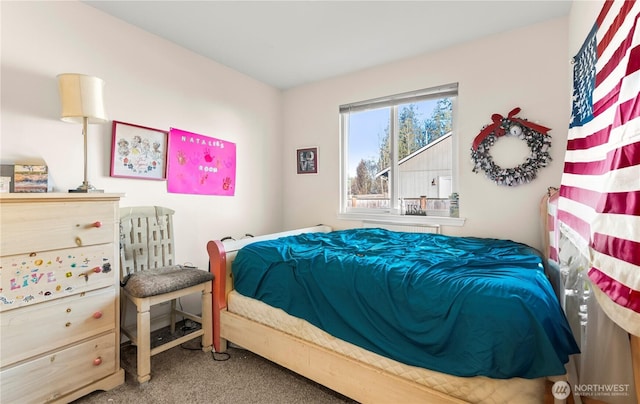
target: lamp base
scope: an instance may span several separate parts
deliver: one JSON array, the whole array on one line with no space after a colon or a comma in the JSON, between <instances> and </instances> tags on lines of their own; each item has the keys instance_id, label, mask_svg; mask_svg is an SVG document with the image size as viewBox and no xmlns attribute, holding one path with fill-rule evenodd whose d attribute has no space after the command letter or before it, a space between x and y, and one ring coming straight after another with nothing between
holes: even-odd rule
<instances>
[{"instance_id":1,"label":"lamp base","mask_svg":"<svg viewBox=\"0 0 640 404\"><path fill-rule=\"evenodd\" d=\"M89 184L85 181L83 184L79 186L75 189L71 189L70 188L69 193L104 193L104 190L100 190L95 188L93 185Z\"/></svg>"},{"instance_id":2,"label":"lamp base","mask_svg":"<svg viewBox=\"0 0 640 404\"><path fill-rule=\"evenodd\" d=\"M72 193L104 193L104 190L96 189L82 189L79 188L75 189L71 189L67 192Z\"/></svg>"}]
</instances>

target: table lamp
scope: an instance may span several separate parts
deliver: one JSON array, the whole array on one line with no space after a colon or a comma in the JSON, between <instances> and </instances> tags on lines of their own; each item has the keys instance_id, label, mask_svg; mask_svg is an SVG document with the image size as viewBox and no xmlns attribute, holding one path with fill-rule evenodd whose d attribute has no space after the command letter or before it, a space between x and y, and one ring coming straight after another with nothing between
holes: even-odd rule
<instances>
[{"instance_id":1,"label":"table lamp","mask_svg":"<svg viewBox=\"0 0 640 404\"><path fill-rule=\"evenodd\" d=\"M103 95L104 81L96 77L81 74L69 73L57 75L58 80L60 97L62 109L61 116L61 120L65 122L76 123L82 123L83 127L84 153L84 180L82 184L75 189L69 190L69 192L87 193L92 192L102 192L89 183L87 172L87 124L103 123L107 121Z\"/></svg>"}]
</instances>

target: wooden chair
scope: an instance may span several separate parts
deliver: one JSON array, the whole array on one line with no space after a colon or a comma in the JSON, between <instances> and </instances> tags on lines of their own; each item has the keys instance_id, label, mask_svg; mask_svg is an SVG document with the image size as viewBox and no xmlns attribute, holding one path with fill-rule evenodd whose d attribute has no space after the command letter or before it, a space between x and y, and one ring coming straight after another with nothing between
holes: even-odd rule
<instances>
[{"instance_id":1,"label":"wooden chair","mask_svg":"<svg viewBox=\"0 0 640 404\"><path fill-rule=\"evenodd\" d=\"M198 337L202 336L202 350L207 352L212 350L212 273L195 268L176 265L174 259L173 210L158 206L120 208L120 258L122 285L121 330L137 348L137 379L140 384L151 379L151 356ZM150 308L155 305L170 301L170 328L173 338L176 330L176 315L189 319L201 325L200 329L153 347L151 343ZM177 299L195 293L201 294L201 315L193 314L176 307ZM127 328L126 320L127 304L130 300L136 307L137 315L135 327Z\"/></svg>"}]
</instances>

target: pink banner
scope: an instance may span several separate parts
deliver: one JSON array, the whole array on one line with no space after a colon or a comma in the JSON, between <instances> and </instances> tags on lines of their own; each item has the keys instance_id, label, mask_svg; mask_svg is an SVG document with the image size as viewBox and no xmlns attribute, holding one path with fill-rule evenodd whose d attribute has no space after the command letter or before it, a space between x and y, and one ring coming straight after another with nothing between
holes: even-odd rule
<instances>
[{"instance_id":1,"label":"pink banner","mask_svg":"<svg viewBox=\"0 0 640 404\"><path fill-rule=\"evenodd\" d=\"M236 147L235 143L193 133L177 129L171 128L169 133L167 167L167 186L168 192L175 193L215 195L233 196L235 191L236 155Z\"/></svg>"}]
</instances>

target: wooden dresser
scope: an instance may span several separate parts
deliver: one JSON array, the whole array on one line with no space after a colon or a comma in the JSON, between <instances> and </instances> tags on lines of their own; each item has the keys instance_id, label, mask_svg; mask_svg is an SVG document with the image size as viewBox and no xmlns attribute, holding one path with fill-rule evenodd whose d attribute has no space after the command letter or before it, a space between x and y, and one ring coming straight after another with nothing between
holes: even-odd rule
<instances>
[{"instance_id":1,"label":"wooden dresser","mask_svg":"<svg viewBox=\"0 0 640 404\"><path fill-rule=\"evenodd\" d=\"M69 402L95 390L108 390L124 383L124 372L120 367L118 216L120 194L73 194L59 193L17 194L0 194L0 403L19 403Z\"/></svg>"}]
</instances>

